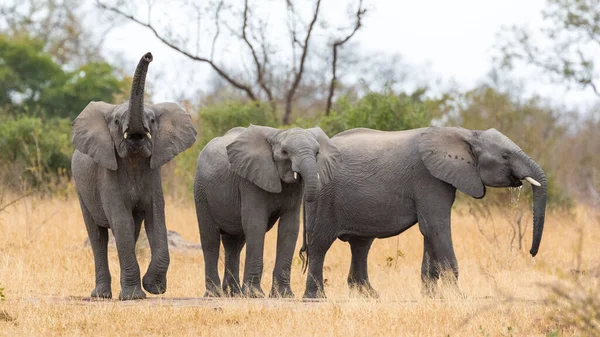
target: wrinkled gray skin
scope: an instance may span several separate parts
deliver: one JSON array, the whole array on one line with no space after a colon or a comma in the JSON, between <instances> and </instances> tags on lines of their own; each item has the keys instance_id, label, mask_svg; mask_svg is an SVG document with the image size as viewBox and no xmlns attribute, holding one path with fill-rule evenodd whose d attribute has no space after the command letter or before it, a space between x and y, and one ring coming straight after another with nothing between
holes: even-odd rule
<instances>
[{"instance_id":1,"label":"wrinkled gray skin","mask_svg":"<svg viewBox=\"0 0 600 337\"><path fill-rule=\"evenodd\" d=\"M151 261L142 283L145 290L153 294L160 294L166 291L166 274L169 263L169 258L160 167L194 143L196 134L190 116L174 103L163 103L152 105L144 105L144 88L146 73L153 56L147 52L140 61L134 76L130 100L120 105L114 105L101 102L91 102L73 122L72 140L76 150L72 159L72 170L85 223L94 255L96 284L91 297L112 298L111 281L107 258L108 228L112 229L116 241L121 273L121 291L118 299L125 300L146 298L145 294L140 285L140 272L135 253L135 246L143 220L151 249Z\"/></svg>"},{"instance_id":2,"label":"wrinkled gray skin","mask_svg":"<svg viewBox=\"0 0 600 337\"><path fill-rule=\"evenodd\" d=\"M307 200L313 200L320 187L330 180L339 160L339 154L321 128L280 130L268 127L251 125L247 128L237 127L209 142L199 155L195 179L194 192L200 234L205 264L206 297L226 295L233 296L241 294L251 297L264 297L260 284L263 270L264 234L273 227L279 218L276 260L273 272L273 283L270 297L294 297L290 285L290 270L299 228L299 212L303 194ZM221 239L225 250L225 272L222 289L218 272L219 250ZM240 250L247 243L243 285L239 279Z\"/></svg>"},{"instance_id":3,"label":"wrinkled gray skin","mask_svg":"<svg viewBox=\"0 0 600 337\"><path fill-rule=\"evenodd\" d=\"M337 238L350 243L352 255L348 283L351 288L357 288L362 295L377 297L377 292L370 286L367 270L367 256L374 238L386 238L400 234L417 223L424 238L424 248L421 274L424 296L436 296L437 281L442 273L448 276L449 284L457 290L458 268L451 236L450 213L457 189L475 198L483 198L487 187L514 187L522 185L521 180L528 176L540 183L541 187L533 186L534 220L531 256L537 254L543 231L547 189L547 181L543 170L515 144L497 130L475 131L451 127L430 127L406 131L388 132L365 129L348 130L333 137L332 142L342 154L344 164L340 167L331 183L321 190L315 202L306 202L306 225L301 257L305 251L308 256L309 270L304 298L323 297L323 263L326 252Z\"/></svg>"}]
</instances>

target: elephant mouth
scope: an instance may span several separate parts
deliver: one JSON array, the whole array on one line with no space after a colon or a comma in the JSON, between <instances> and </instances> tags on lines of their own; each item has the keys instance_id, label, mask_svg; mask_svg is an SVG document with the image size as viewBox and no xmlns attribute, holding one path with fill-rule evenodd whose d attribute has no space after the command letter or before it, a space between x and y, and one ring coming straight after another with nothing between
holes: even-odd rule
<instances>
[{"instance_id":1,"label":"elephant mouth","mask_svg":"<svg viewBox=\"0 0 600 337\"><path fill-rule=\"evenodd\" d=\"M522 181L520 180L523 180L518 178L515 176L511 176L510 183L509 187L519 187L523 185Z\"/></svg>"}]
</instances>

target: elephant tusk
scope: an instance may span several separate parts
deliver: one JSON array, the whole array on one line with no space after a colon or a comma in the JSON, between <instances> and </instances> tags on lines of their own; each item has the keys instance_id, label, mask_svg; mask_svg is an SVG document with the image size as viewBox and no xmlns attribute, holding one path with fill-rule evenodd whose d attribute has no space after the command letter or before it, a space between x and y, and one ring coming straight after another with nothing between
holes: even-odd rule
<instances>
[{"instance_id":1,"label":"elephant tusk","mask_svg":"<svg viewBox=\"0 0 600 337\"><path fill-rule=\"evenodd\" d=\"M297 180L297 172L293 172L294 179Z\"/></svg>"},{"instance_id":2,"label":"elephant tusk","mask_svg":"<svg viewBox=\"0 0 600 337\"><path fill-rule=\"evenodd\" d=\"M317 175L318 180L320 180L320 176L318 172Z\"/></svg>"},{"instance_id":3,"label":"elephant tusk","mask_svg":"<svg viewBox=\"0 0 600 337\"><path fill-rule=\"evenodd\" d=\"M150 141L152 139L151 134L148 132L146 132L146 136Z\"/></svg>"},{"instance_id":4,"label":"elephant tusk","mask_svg":"<svg viewBox=\"0 0 600 337\"><path fill-rule=\"evenodd\" d=\"M532 178L528 176L523 179L525 180L531 184L531 185L539 187L542 185L539 182Z\"/></svg>"},{"instance_id":5,"label":"elephant tusk","mask_svg":"<svg viewBox=\"0 0 600 337\"><path fill-rule=\"evenodd\" d=\"M125 140L126 139L128 138L128 133L126 132L125 131L123 135Z\"/></svg>"}]
</instances>

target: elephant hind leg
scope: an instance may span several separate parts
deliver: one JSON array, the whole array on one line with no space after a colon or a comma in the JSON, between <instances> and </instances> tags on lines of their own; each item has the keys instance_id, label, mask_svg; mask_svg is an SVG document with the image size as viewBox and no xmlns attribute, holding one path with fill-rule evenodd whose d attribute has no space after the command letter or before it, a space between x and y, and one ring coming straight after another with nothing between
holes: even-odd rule
<instances>
[{"instance_id":1,"label":"elephant hind leg","mask_svg":"<svg viewBox=\"0 0 600 337\"><path fill-rule=\"evenodd\" d=\"M371 285L369 280L367 267L368 265L368 254L371 246L375 238L350 237L349 242L351 248L352 256L350 270L348 276L348 284L351 290L357 290L360 295L366 297L378 298L380 296L377 292Z\"/></svg>"},{"instance_id":2,"label":"elephant hind leg","mask_svg":"<svg viewBox=\"0 0 600 337\"><path fill-rule=\"evenodd\" d=\"M324 261L326 253L336 239L335 237L330 237L326 236L321 233L308 233L308 243L307 247L308 263L308 272L305 292L302 298L325 298L323 272Z\"/></svg>"},{"instance_id":3,"label":"elephant hind leg","mask_svg":"<svg viewBox=\"0 0 600 337\"><path fill-rule=\"evenodd\" d=\"M111 279L108 263L107 249L108 243L108 228L100 226L97 226L86 206L85 206L80 197L80 204L89 239L93 252L95 267L95 287L91 293L91 297L98 298L112 298Z\"/></svg>"},{"instance_id":4,"label":"elephant hind leg","mask_svg":"<svg viewBox=\"0 0 600 337\"><path fill-rule=\"evenodd\" d=\"M225 233L221 233L221 236L225 252L225 270L222 287L223 291L226 296L240 296L242 293L242 289L239 276L240 272L240 253L245 243L245 239L243 235L236 236Z\"/></svg>"},{"instance_id":5,"label":"elephant hind leg","mask_svg":"<svg viewBox=\"0 0 600 337\"><path fill-rule=\"evenodd\" d=\"M217 297L221 296L221 284L218 272L218 265L221 240L221 234L216 224L205 205L201 202L196 201L196 208L200 237L205 265L205 285L206 289L204 297Z\"/></svg>"}]
</instances>

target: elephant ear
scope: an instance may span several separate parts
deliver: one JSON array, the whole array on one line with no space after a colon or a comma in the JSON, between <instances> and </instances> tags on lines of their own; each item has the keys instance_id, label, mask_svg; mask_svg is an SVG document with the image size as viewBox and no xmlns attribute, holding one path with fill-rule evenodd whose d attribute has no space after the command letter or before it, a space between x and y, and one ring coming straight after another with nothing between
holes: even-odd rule
<instances>
[{"instance_id":1,"label":"elephant ear","mask_svg":"<svg viewBox=\"0 0 600 337\"><path fill-rule=\"evenodd\" d=\"M273 128L251 125L246 130L239 134L235 140L227 146L227 154L232 170L241 176L247 179L263 190L273 193L280 193L282 189L281 183L277 168L273 158L273 151L269 138L276 134L278 130Z\"/></svg>"},{"instance_id":2,"label":"elephant ear","mask_svg":"<svg viewBox=\"0 0 600 337\"><path fill-rule=\"evenodd\" d=\"M194 144L197 134L192 122L191 116L182 109L176 103L161 103L151 106L156 114L156 125L153 129L153 147L150 165L153 170L165 164L172 159L178 154L184 151Z\"/></svg>"},{"instance_id":3,"label":"elephant ear","mask_svg":"<svg viewBox=\"0 0 600 337\"><path fill-rule=\"evenodd\" d=\"M103 102L90 102L72 123L72 142L75 149L91 157L97 163L103 167L114 171L118 168L114 144L108 126L107 118L110 114L117 106Z\"/></svg>"},{"instance_id":4,"label":"elephant ear","mask_svg":"<svg viewBox=\"0 0 600 337\"><path fill-rule=\"evenodd\" d=\"M342 162L342 157L341 153L324 131L320 127L316 126L308 130L316 137L320 147L317 159L317 169L323 185L327 184L332 180L336 170Z\"/></svg>"},{"instance_id":5,"label":"elephant ear","mask_svg":"<svg viewBox=\"0 0 600 337\"><path fill-rule=\"evenodd\" d=\"M452 127L430 127L420 134L419 151L422 159L426 167L433 176L452 185L459 190L475 198L482 198L485 194L485 187L479 176L477 169L476 159L472 152L468 139L471 132L465 129Z\"/></svg>"}]
</instances>

